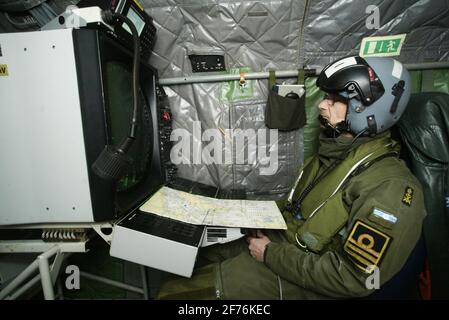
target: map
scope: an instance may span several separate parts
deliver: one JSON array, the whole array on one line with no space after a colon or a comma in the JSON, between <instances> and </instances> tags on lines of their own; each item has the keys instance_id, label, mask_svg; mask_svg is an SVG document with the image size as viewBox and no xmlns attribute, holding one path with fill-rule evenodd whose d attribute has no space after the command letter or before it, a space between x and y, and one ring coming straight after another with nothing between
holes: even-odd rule
<instances>
[{"instance_id":1,"label":"map","mask_svg":"<svg viewBox=\"0 0 449 320\"><path fill-rule=\"evenodd\" d=\"M192 194L166 187L162 187L159 191L152 196L145 204L140 207L141 211L155 214L176 220L198 225L250 228L281 229L287 229L285 222L282 215L274 201L238 200L218 199Z\"/></svg>"}]
</instances>

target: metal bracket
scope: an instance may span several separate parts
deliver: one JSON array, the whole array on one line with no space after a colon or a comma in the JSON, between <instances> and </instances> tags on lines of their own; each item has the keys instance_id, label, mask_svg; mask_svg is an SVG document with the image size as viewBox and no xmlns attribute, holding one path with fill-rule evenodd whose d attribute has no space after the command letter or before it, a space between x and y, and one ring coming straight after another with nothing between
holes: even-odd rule
<instances>
[{"instance_id":1,"label":"metal bracket","mask_svg":"<svg viewBox=\"0 0 449 320\"><path fill-rule=\"evenodd\" d=\"M105 240L110 246L112 239L112 230L110 234L106 234L102 231L102 227L97 225L92 226L92 227L99 236L103 238L103 240ZM112 225L110 228L113 229Z\"/></svg>"},{"instance_id":2,"label":"metal bracket","mask_svg":"<svg viewBox=\"0 0 449 320\"><path fill-rule=\"evenodd\" d=\"M53 285L55 284L57 279L63 262L66 257L67 254L64 253L60 251L59 250L56 254L55 258L51 266L51 271L50 269L52 283Z\"/></svg>"}]
</instances>

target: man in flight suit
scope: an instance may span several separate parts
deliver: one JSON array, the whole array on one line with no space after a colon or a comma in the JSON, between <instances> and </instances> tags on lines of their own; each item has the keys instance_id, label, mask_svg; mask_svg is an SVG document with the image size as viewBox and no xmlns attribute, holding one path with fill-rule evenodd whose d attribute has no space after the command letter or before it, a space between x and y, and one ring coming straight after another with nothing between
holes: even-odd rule
<instances>
[{"instance_id":1,"label":"man in flight suit","mask_svg":"<svg viewBox=\"0 0 449 320\"><path fill-rule=\"evenodd\" d=\"M419 183L399 158L399 144L391 138L388 129L396 123L404 111L409 100L411 83L409 73L398 61L388 58L363 58L356 56L349 56L334 62L325 67L317 80L317 86L327 94L319 105L320 121L323 127L318 154L306 160L287 199L278 203L288 226L286 231L265 230L251 236L222 245L217 245L204 249L200 254L199 264L191 279L177 278L166 281L160 289L159 299L311 299L364 297L374 292L366 284L368 278L375 273L380 276L380 287L401 270L419 238L425 213L423 194Z\"/></svg>"}]
</instances>

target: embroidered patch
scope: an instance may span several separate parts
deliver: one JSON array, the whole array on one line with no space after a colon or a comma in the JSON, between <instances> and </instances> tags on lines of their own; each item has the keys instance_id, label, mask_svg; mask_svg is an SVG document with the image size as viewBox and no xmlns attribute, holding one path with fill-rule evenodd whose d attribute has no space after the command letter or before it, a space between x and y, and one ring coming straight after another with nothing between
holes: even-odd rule
<instances>
[{"instance_id":1,"label":"embroidered patch","mask_svg":"<svg viewBox=\"0 0 449 320\"><path fill-rule=\"evenodd\" d=\"M411 206L411 204L413 197L414 189L408 186L407 186L404 193L402 200L403 203L408 206Z\"/></svg>"},{"instance_id":2,"label":"embroidered patch","mask_svg":"<svg viewBox=\"0 0 449 320\"><path fill-rule=\"evenodd\" d=\"M355 264L359 268L364 272L368 270L374 270L374 267L378 267L392 240L392 238L386 234L358 220L353 227L344 245L344 250L349 256L349 257Z\"/></svg>"},{"instance_id":3,"label":"embroidered patch","mask_svg":"<svg viewBox=\"0 0 449 320\"><path fill-rule=\"evenodd\" d=\"M0 76L9 76L8 67L6 64L0 64Z\"/></svg>"},{"instance_id":4,"label":"embroidered patch","mask_svg":"<svg viewBox=\"0 0 449 320\"><path fill-rule=\"evenodd\" d=\"M372 214L377 217L387 221L393 224L395 224L397 221L397 217L394 215L390 213L388 213L378 208L374 207Z\"/></svg>"}]
</instances>

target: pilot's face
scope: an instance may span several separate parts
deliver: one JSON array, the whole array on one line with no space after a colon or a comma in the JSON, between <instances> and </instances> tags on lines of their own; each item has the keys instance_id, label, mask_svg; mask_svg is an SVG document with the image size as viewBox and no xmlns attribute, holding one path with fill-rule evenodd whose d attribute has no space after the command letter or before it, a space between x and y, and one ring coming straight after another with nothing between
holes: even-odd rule
<instances>
[{"instance_id":1,"label":"pilot's face","mask_svg":"<svg viewBox=\"0 0 449 320\"><path fill-rule=\"evenodd\" d=\"M320 115L330 123L333 126L346 119L347 105L345 98L337 95L331 94L326 94L324 98L318 106Z\"/></svg>"}]
</instances>

